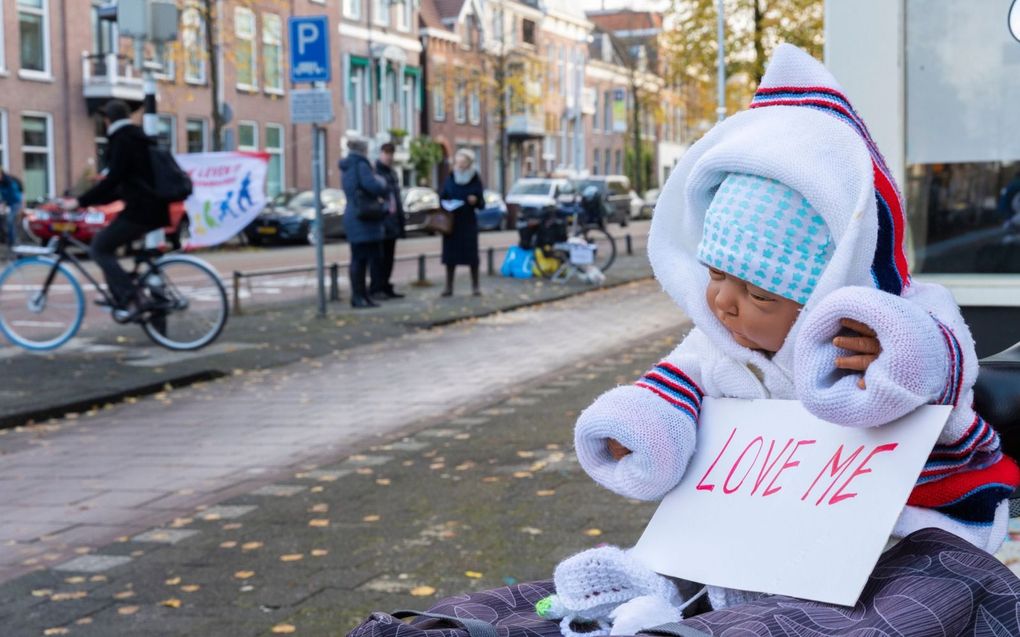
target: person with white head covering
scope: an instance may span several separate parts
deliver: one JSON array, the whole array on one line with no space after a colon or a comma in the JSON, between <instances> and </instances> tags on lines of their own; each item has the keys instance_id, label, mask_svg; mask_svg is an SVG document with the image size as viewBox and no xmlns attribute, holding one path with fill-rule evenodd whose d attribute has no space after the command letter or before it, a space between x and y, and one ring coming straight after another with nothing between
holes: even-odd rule
<instances>
[{"instance_id":1,"label":"person with white head covering","mask_svg":"<svg viewBox=\"0 0 1020 637\"><path fill-rule=\"evenodd\" d=\"M442 296L447 297L452 296L456 265L468 265L471 271L473 295L480 296L478 240L479 232L476 215L476 211L484 206L484 189L475 165L475 154L467 149L460 149L455 153L452 173L447 177L440 194L441 201L456 202L461 205L453 209L453 222L452 231L443 238L442 251L442 261L446 267L446 283Z\"/></svg>"}]
</instances>

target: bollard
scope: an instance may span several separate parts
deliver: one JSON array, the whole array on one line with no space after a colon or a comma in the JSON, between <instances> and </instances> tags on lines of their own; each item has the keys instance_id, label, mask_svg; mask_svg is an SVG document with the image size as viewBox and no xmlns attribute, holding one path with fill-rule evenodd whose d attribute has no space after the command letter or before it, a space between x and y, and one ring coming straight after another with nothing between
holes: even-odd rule
<instances>
[{"instance_id":1,"label":"bollard","mask_svg":"<svg viewBox=\"0 0 1020 637\"><path fill-rule=\"evenodd\" d=\"M241 315L240 292L240 284L242 276L242 273L238 271L233 271L233 314Z\"/></svg>"},{"instance_id":2,"label":"bollard","mask_svg":"<svg viewBox=\"0 0 1020 637\"><path fill-rule=\"evenodd\" d=\"M422 253L418 258L418 278L417 282L419 285L423 285L427 284L426 271L426 256Z\"/></svg>"},{"instance_id":3,"label":"bollard","mask_svg":"<svg viewBox=\"0 0 1020 637\"><path fill-rule=\"evenodd\" d=\"M335 262L330 265L330 301L340 301L339 282L339 265Z\"/></svg>"},{"instance_id":4,"label":"bollard","mask_svg":"<svg viewBox=\"0 0 1020 637\"><path fill-rule=\"evenodd\" d=\"M495 276L495 251L493 247L487 247L487 276Z\"/></svg>"},{"instance_id":5,"label":"bollard","mask_svg":"<svg viewBox=\"0 0 1020 637\"><path fill-rule=\"evenodd\" d=\"M632 236L629 233L625 235L626 253L629 256L633 256Z\"/></svg>"}]
</instances>

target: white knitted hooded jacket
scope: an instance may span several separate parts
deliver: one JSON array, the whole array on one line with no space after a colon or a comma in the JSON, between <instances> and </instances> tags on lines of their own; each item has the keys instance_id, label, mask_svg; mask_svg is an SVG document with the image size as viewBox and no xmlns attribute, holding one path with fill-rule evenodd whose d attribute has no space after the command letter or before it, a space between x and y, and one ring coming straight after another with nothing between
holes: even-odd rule
<instances>
[{"instance_id":1,"label":"white knitted hooded jacket","mask_svg":"<svg viewBox=\"0 0 1020 637\"><path fill-rule=\"evenodd\" d=\"M581 465L594 480L619 495L657 501L678 484L695 449L701 397L798 399L814 414L838 425L871 427L888 423L925 404L951 404L956 406L892 534L897 538L924 527L940 527L994 553L1005 537L1008 509L1006 498L1018 481L1017 465L1000 453L998 435L970 408L977 365L972 338L950 294L940 286L910 281L902 249L903 213L897 190L876 148L833 77L822 65L795 46L778 46L751 107L716 126L687 152L663 188L651 225L648 252L657 280L696 325L681 344L635 384L607 391L579 416L574 440ZM771 357L738 345L710 310L704 297L709 271L695 259L706 212L719 183L731 172L772 178L803 194L825 221L837 248L781 349ZM883 351L865 374L867 390L858 388L855 375L836 373L834 359L842 353L831 344L842 317L859 320L876 330ZM607 451L606 438L615 438L634 453L616 462ZM712 605L721 606L746 597L711 589Z\"/></svg>"}]
</instances>

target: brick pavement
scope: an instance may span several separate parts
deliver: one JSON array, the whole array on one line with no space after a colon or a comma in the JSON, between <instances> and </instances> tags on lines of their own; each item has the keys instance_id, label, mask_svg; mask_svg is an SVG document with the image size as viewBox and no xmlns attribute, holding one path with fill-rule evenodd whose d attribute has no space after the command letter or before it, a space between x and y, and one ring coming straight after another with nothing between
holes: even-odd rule
<instances>
[{"instance_id":1,"label":"brick pavement","mask_svg":"<svg viewBox=\"0 0 1020 637\"><path fill-rule=\"evenodd\" d=\"M323 459L332 459L397 432L414 430L512 391L514 387L595 354L684 323L684 317L652 281L644 281L532 308L416 333L270 371L242 373L230 379L202 384L0 437L0 582L32 569L60 565L118 537L135 535L193 511L195 507L249 492L278 476Z\"/></svg>"}]
</instances>

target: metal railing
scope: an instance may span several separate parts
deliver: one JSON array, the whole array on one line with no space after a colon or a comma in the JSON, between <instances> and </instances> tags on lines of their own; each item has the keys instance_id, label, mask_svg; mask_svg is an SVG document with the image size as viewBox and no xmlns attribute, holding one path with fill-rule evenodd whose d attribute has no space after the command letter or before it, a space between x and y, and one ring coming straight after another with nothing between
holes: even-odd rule
<instances>
[{"instance_id":1,"label":"metal railing","mask_svg":"<svg viewBox=\"0 0 1020 637\"><path fill-rule=\"evenodd\" d=\"M315 264L307 266L286 267L247 271L234 271L232 278L232 311L236 314L242 314L241 289L245 280L249 280L249 292L251 291L250 280L259 278L297 274L307 274L316 272ZM426 286L430 284L427 274L427 263L429 259L437 259L441 257L441 252L431 252L410 256L395 257L394 263L403 263L417 261L416 279L410 282L415 285ZM333 262L326 265L324 274L327 278L326 286L329 301L334 302L341 300L340 287L340 270L350 268L350 261L344 262ZM480 248L479 253L485 257L485 271L488 276L496 276L496 251L504 252L517 243L504 246L491 246ZM628 256L633 256L634 252L632 234L623 235L624 253Z\"/></svg>"}]
</instances>

